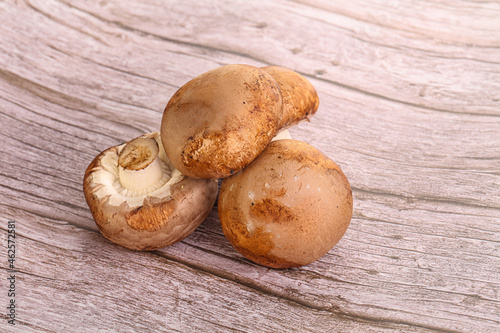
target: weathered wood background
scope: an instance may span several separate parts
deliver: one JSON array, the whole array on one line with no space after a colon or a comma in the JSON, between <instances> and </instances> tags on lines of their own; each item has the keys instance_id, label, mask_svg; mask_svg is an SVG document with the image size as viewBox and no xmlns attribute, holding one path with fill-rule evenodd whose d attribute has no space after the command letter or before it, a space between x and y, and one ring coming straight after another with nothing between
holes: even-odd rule
<instances>
[{"instance_id":1,"label":"weathered wood background","mask_svg":"<svg viewBox=\"0 0 500 333\"><path fill-rule=\"evenodd\" d=\"M1 125L0 212L3 246L1 262L0 323L1 332L241 332L426 331L499 332L500 326L500 5L499 1L449 0L401 1L364 0L242 1L0 0L0 119ZM98 152L149 131L158 131L163 108L172 94L185 82L207 70L229 63L286 66L303 74L317 87L322 105L313 120L291 129L292 135L321 149L341 166L352 184L355 208L351 225L342 241L322 259L301 269L275 270L257 266L242 258L223 237L215 208L207 220L188 238L174 246L150 253L133 252L112 244L99 235L81 191L84 170ZM7 324L7 220L16 220L16 283L17 326Z\"/></svg>"}]
</instances>

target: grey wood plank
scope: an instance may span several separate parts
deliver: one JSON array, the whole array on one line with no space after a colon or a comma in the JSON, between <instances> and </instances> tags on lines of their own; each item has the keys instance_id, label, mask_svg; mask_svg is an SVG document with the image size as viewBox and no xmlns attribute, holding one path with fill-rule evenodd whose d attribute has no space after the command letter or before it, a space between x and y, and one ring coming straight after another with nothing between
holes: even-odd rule
<instances>
[{"instance_id":1,"label":"grey wood plank","mask_svg":"<svg viewBox=\"0 0 500 333\"><path fill-rule=\"evenodd\" d=\"M0 228L6 236L8 219L17 221L18 326L8 325L5 311L0 313L0 330L10 332L89 332L162 331L229 332L426 331L495 332L500 325L500 37L500 6L497 2L455 1L351 1L348 5L340 1L221 1L214 3L159 1L0 1L0 157ZM129 251L112 244L100 236L84 200L81 183L86 166L98 152L146 132L158 130L163 108L171 95L185 82L204 71L229 63L286 66L303 74L314 84L320 96L320 110L311 120L290 129L292 136L316 146L341 165L352 184L355 214L346 235L334 249L315 263L298 269L274 270L252 264L236 252L225 239L219 225L216 209L192 235L176 245L150 253ZM3 290L0 297L1 307L9 301ZM7 263L2 259L2 271L7 275Z\"/></svg>"}]
</instances>

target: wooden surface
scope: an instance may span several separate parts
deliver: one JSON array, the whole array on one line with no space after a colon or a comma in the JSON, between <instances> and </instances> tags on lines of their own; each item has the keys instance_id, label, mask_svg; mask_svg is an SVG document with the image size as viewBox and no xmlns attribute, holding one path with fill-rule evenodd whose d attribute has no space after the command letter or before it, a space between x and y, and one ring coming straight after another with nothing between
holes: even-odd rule
<instances>
[{"instance_id":1,"label":"wooden surface","mask_svg":"<svg viewBox=\"0 0 500 333\"><path fill-rule=\"evenodd\" d=\"M339 1L315 0L293 1L140 1L0 0L0 119L1 127L0 216L3 242L0 327L1 332L341 332L423 331L498 332L500 324L500 5L499 1L447 0L407 1ZM112 244L100 236L81 192L84 169L98 152L149 131L158 131L163 109L171 95L185 82L207 70L229 63L286 66L303 74L317 87L321 103L316 117L291 129L292 136L316 146L340 165L353 185L354 215L346 235L334 249L317 262L298 269L274 270L254 265L241 257L223 237L215 209L199 228L183 242L155 252L133 252ZM7 323L7 220L16 220L16 326Z\"/></svg>"}]
</instances>

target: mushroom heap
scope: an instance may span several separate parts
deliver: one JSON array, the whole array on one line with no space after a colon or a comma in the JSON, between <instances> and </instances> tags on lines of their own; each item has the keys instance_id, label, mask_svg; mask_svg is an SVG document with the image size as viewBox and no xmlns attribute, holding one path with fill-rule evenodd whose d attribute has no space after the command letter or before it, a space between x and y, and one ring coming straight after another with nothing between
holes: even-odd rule
<instances>
[{"instance_id":1,"label":"mushroom heap","mask_svg":"<svg viewBox=\"0 0 500 333\"><path fill-rule=\"evenodd\" d=\"M286 268L303 266L321 258L339 241L346 231L351 219L353 205L350 185L340 167L327 156L309 144L289 138L281 139L286 129L315 114L319 105L317 92L309 81L294 71L279 66L256 67L248 65L226 65L204 73L188 82L171 97L163 113L160 132L146 134L125 144L109 148L98 155L87 168L84 179L85 197L101 233L112 242L135 250L155 250L178 242L194 231L209 214L217 196L217 180L223 178L218 201L218 213L223 232L235 249L253 262L273 268Z\"/></svg>"}]
</instances>

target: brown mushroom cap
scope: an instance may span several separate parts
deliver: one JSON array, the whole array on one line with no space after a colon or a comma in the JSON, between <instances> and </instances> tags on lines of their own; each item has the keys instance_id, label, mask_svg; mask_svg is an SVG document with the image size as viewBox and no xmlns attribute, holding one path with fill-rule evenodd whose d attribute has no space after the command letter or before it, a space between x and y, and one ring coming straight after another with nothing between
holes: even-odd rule
<instances>
[{"instance_id":1,"label":"brown mushroom cap","mask_svg":"<svg viewBox=\"0 0 500 333\"><path fill-rule=\"evenodd\" d=\"M281 115L282 102L279 88L272 76L261 69L248 65L226 65L204 73L188 82L177 91L169 101L164 111L161 127L161 134L166 153L175 167L184 174L194 178L224 178L244 168L260 153L276 134Z\"/></svg>"},{"instance_id":2,"label":"brown mushroom cap","mask_svg":"<svg viewBox=\"0 0 500 333\"><path fill-rule=\"evenodd\" d=\"M317 92L314 87L305 77L290 69L278 66L267 66L261 68L268 73L275 79L279 86L282 94L283 105L282 116L278 127L282 130L297 124L297 123L314 115L318 109L319 105L319 98Z\"/></svg>"},{"instance_id":3,"label":"brown mushroom cap","mask_svg":"<svg viewBox=\"0 0 500 333\"><path fill-rule=\"evenodd\" d=\"M223 232L233 246L245 257L259 264L275 268L297 267L311 263L326 254L341 238L347 230L352 214L353 205L351 188L346 177L338 165L314 147L301 141L291 140L278 140L270 143L262 153L253 162L240 172L223 180L219 195L218 210Z\"/></svg>"},{"instance_id":4,"label":"brown mushroom cap","mask_svg":"<svg viewBox=\"0 0 500 333\"><path fill-rule=\"evenodd\" d=\"M104 237L115 243L130 249L139 250L155 250L178 242L194 231L209 214L216 198L218 188L216 180L206 179L192 179L180 173L170 162L163 149L159 132L145 134L142 138L154 138L158 144L159 150L159 158L164 175L160 182L148 191L137 192L128 190L120 185L118 161L121 151L125 148L125 144L109 148L95 157L86 170L83 183L85 197L94 219Z\"/></svg>"}]
</instances>

